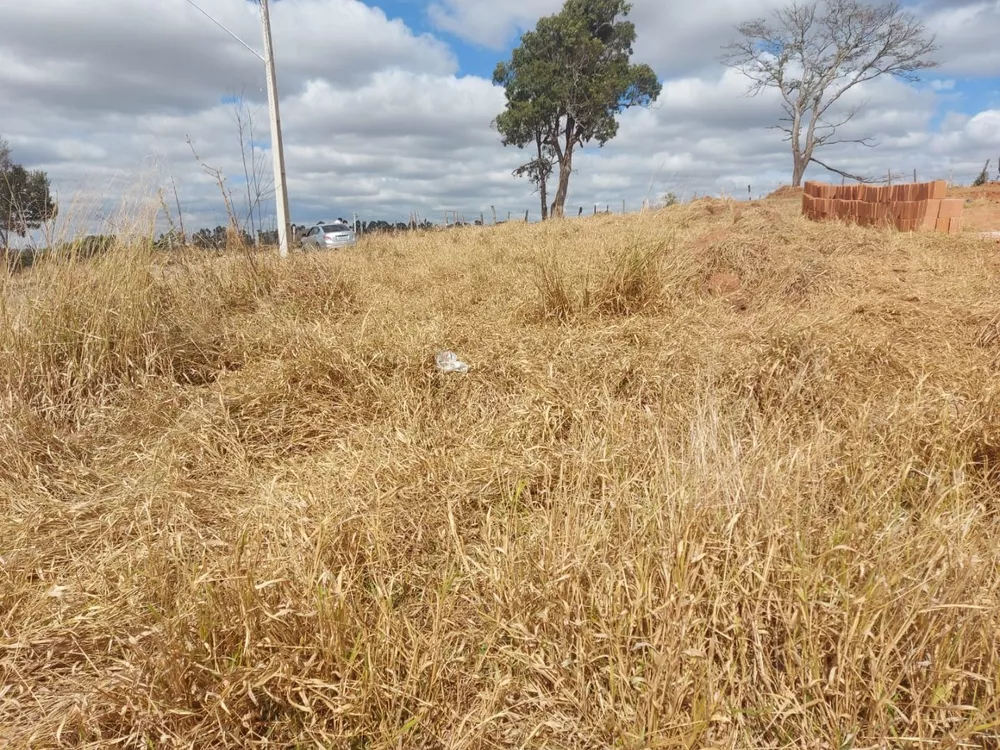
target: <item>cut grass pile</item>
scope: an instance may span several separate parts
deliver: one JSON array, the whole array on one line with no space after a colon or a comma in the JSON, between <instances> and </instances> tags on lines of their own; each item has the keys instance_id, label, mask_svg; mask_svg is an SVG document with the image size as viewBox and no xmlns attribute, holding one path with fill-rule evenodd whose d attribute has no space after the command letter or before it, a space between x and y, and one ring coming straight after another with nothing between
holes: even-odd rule
<instances>
[{"instance_id":1,"label":"cut grass pile","mask_svg":"<svg viewBox=\"0 0 1000 750\"><path fill-rule=\"evenodd\" d=\"M700 201L648 214L369 239L350 251L312 256L161 260L132 245L94 262L50 262L6 282L0 321L0 745L8 747L651 748L997 746L1000 723L1000 277L995 246L973 238L902 234L803 221L790 205ZM705 291L713 272L738 275L740 303ZM473 367L466 375L436 373L433 354L451 348Z\"/></svg>"}]
</instances>

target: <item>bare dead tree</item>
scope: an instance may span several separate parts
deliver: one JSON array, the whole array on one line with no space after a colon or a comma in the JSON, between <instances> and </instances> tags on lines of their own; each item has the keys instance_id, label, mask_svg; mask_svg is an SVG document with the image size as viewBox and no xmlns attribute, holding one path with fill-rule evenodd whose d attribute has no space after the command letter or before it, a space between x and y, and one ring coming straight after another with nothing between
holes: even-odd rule
<instances>
[{"instance_id":1,"label":"bare dead tree","mask_svg":"<svg viewBox=\"0 0 1000 750\"><path fill-rule=\"evenodd\" d=\"M233 96L233 114L237 128L246 192L246 214L245 225L249 226L250 233L256 245L259 239L258 230L262 228L261 206L263 201L273 195L273 176L267 168L267 155L256 148L254 125L255 114L241 91L239 96Z\"/></svg>"},{"instance_id":2,"label":"bare dead tree","mask_svg":"<svg viewBox=\"0 0 1000 750\"><path fill-rule=\"evenodd\" d=\"M190 136L186 136L187 142L191 149L195 159L207 174L215 180L223 199L228 219L226 232L227 238L227 250L242 250L249 260L254 271L256 274L256 263L251 252L251 248L246 247L238 217L235 211L232 192L225 187L225 177L221 170L210 166L203 161L196 151Z\"/></svg>"},{"instance_id":3,"label":"bare dead tree","mask_svg":"<svg viewBox=\"0 0 1000 750\"><path fill-rule=\"evenodd\" d=\"M783 116L774 128L786 133L785 140L790 141L793 158L792 186L799 186L816 148L842 143L852 143L870 147L876 145L870 138L836 138L837 131L855 117L865 104L861 103L838 115L833 107L851 89L885 75L907 82L919 81L919 72L939 65L928 57L938 50L934 36L896 1L872 6L858 0L796 0L774 13L773 23L761 18L737 26L739 38L725 47L722 63L746 76L750 80L749 96L755 96L768 89L777 89L782 97Z\"/></svg>"},{"instance_id":4,"label":"bare dead tree","mask_svg":"<svg viewBox=\"0 0 1000 750\"><path fill-rule=\"evenodd\" d=\"M231 227L238 228L238 221L233 208L231 198L231 193L226 190L225 183L225 178L221 170L211 167L204 162L198 154L190 137L186 135L186 140L190 148L195 159L207 174L213 178L220 190L225 206L229 223Z\"/></svg>"}]
</instances>

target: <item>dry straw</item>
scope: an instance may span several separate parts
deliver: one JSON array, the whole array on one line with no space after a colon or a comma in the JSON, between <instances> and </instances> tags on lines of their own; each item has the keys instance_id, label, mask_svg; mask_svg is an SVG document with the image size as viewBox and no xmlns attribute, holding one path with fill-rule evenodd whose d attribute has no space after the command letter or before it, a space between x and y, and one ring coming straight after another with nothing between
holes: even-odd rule
<instances>
[{"instance_id":1,"label":"dry straw","mask_svg":"<svg viewBox=\"0 0 1000 750\"><path fill-rule=\"evenodd\" d=\"M997 268L985 241L807 222L795 202L700 201L640 215L367 238L353 250L307 257L156 255L136 232L100 260L53 259L6 282L0 340L0 742L4 747L559 748L996 747L1000 717L1000 609ZM739 277L742 305L705 291L714 272ZM433 354L451 348L473 367L466 376L436 373Z\"/></svg>"}]
</instances>

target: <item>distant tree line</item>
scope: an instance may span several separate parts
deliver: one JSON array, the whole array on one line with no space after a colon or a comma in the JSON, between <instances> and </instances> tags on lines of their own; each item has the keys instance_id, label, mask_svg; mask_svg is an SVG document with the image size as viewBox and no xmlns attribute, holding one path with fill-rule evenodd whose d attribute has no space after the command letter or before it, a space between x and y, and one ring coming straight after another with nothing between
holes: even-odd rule
<instances>
[{"instance_id":1,"label":"distant tree line","mask_svg":"<svg viewBox=\"0 0 1000 750\"><path fill-rule=\"evenodd\" d=\"M32 248L17 250L0 247L0 256L10 273L30 268L37 259L48 253L59 255L71 255L81 259L92 258L109 252L118 241L117 235L97 234L58 244L52 247ZM152 243L153 249L159 251L169 251L192 246L205 251L222 251L236 247L250 248L256 246L249 231L219 225L213 228L202 228L193 233L188 241L178 229L172 229L159 235ZM426 220L419 222L388 222L381 219L366 222L358 221L354 229L360 234L390 234L440 228ZM257 230L258 246L272 247L278 244L277 231ZM308 225L292 225L294 243L308 229Z\"/></svg>"},{"instance_id":2,"label":"distant tree line","mask_svg":"<svg viewBox=\"0 0 1000 750\"><path fill-rule=\"evenodd\" d=\"M192 234L190 244L201 249L221 250L238 243L248 247L256 245L273 246L278 245L278 234L276 230L257 230L257 243L246 229L236 229L220 225L211 229L203 227ZM419 222L392 222L381 220L362 221L358 220L353 227L357 234L396 233L408 231L433 229L435 225L426 220ZM172 231L163 234L157 242L165 247L170 247L183 244L178 233ZM295 245L312 225L291 224L292 241ZM351 226L349 220L346 225Z\"/></svg>"}]
</instances>

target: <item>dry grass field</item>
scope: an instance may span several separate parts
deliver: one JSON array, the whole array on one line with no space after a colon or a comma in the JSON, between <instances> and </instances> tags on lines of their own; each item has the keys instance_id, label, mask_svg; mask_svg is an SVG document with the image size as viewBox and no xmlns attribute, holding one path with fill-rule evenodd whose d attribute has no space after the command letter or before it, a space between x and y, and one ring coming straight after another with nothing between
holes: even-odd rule
<instances>
[{"instance_id":1,"label":"dry grass field","mask_svg":"<svg viewBox=\"0 0 1000 750\"><path fill-rule=\"evenodd\" d=\"M3 282L0 335L0 746L7 748L574 748L1000 748L1000 246L976 236L915 235L802 220L795 200L740 204L706 200L645 214L368 239L351 251L288 258L156 259L136 244L98 261L50 263ZM466 375L437 373L433 354L450 348L472 367ZM713 295L706 280L715 273L735 274L740 290Z\"/></svg>"}]
</instances>

